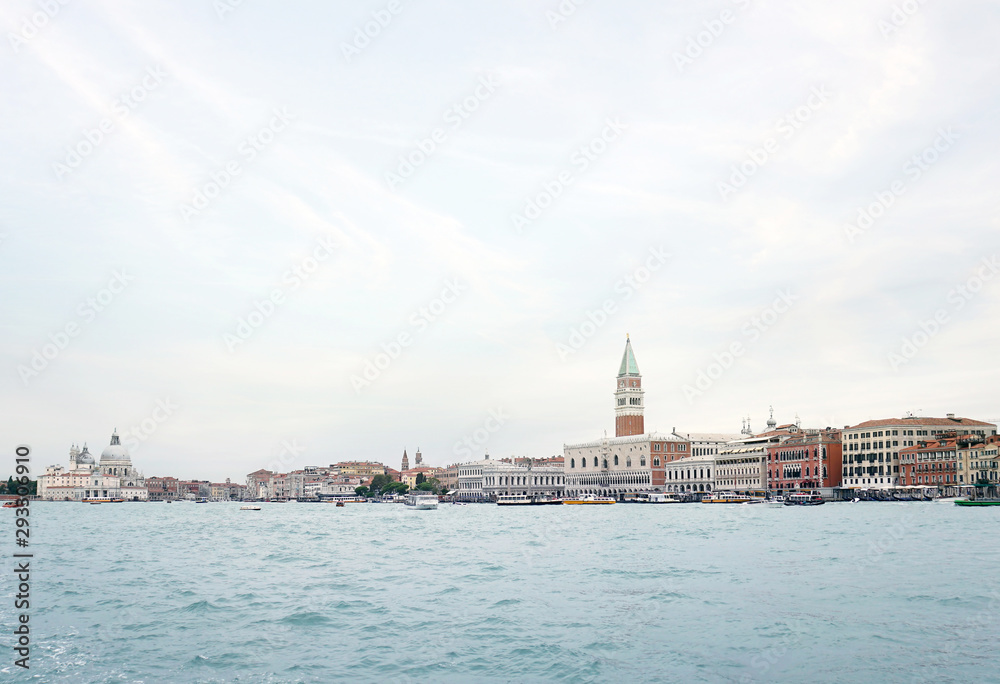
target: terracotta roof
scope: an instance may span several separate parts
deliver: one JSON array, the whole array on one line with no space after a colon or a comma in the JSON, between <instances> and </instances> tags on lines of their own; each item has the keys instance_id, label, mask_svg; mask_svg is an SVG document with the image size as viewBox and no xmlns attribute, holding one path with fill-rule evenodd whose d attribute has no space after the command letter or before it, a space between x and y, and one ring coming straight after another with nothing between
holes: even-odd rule
<instances>
[{"instance_id":1,"label":"terracotta roof","mask_svg":"<svg viewBox=\"0 0 1000 684\"><path fill-rule=\"evenodd\" d=\"M909 424L916 425L941 426L954 426L958 425L967 426L973 426L996 427L996 424L965 418L944 418L922 417L914 416L910 417L882 419L866 421L846 428L847 429L853 429L888 426L905 426Z\"/></svg>"}]
</instances>

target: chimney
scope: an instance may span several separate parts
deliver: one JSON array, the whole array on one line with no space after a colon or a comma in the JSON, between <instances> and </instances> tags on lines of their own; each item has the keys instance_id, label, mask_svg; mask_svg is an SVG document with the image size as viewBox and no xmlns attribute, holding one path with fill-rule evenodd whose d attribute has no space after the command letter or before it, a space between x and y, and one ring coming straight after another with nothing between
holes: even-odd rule
<instances>
[{"instance_id":1,"label":"chimney","mask_svg":"<svg viewBox=\"0 0 1000 684\"><path fill-rule=\"evenodd\" d=\"M953 413L947 413L946 415L947 419L954 420L955 420L955 414Z\"/></svg>"}]
</instances>

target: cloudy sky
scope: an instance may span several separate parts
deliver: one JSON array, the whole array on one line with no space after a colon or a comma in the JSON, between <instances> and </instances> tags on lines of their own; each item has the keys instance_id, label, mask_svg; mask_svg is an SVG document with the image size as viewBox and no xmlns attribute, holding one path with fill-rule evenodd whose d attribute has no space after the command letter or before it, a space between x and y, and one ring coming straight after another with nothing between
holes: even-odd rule
<instances>
[{"instance_id":1,"label":"cloudy sky","mask_svg":"<svg viewBox=\"0 0 1000 684\"><path fill-rule=\"evenodd\" d=\"M398 468L403 448L441 466L471 454L547 456L613 429L613 380L629 333L647 389L646 429L738 432L744 415L761 429L773 404L777 419L816 428L913 413L998 418L996 337L999 330L1000 10L995 2L913 3L897 10L891 0L690 2L414 1L265 3L256 0L10 1L2 4L0 246L3 448L32 444L36 467L65 462L70 444L86 442L98 453L117 427L145 474L238 481L283 455L288 468L353 459L380 460Z\"/></svg>"}]
</instances>

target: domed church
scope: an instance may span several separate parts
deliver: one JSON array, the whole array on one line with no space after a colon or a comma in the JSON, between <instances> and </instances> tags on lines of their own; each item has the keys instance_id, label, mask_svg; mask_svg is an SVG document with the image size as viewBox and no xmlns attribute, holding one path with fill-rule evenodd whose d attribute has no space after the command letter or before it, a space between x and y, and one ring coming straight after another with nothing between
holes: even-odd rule
<instances>
[{"instance_id":1,"label":"domed church","mask_svg":"<svg viewBox=\"0 0 1000 684\"><path fill-rule=\"evenodd\" d=\"M97 463L85 444L82 450L73 445L70 450L68 470L58 466L49 466L43 475L39 477L38 493L41 498L51 500L118 499L142 501L149 499L143 474L134 467L128 451L115 431L112 435L109 446L105 448Z\"/></svg>"}]
</instances>

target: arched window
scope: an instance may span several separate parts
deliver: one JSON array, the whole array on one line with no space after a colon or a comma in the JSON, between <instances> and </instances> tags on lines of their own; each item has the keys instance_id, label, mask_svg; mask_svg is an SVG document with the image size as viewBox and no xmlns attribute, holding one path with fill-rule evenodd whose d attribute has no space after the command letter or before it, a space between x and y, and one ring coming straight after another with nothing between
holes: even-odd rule
<instances>
[{"instance_id":1,"label":"arched window","mask_svg":"<svg viewBox=\"0 0 1000 684\"><path fill-rule=\"evenodd\" d=\"M626 461L626 466L630 468L631 466L631 459L629 456Z\"/></svg>"},{"instance_id":2,"label":"arched window","mask_svg":"<svg viewBox=\"0 0 1000 684\"><path fill-rule=\"evenodd\" d=\"M660 461L659 457L654 457L653 461L653 465L656 466L660 466Z\"/></svg>"},{"instance_id":3,"label":"arched window","mask_svg":"<svg viewBox=\"0 0 1000 684\"><path fill-rule=\"evenodd\" d=\"M575 468L575 459L572 459L571 457L571 462L570 466L571 468Z\"/></svg>"},{"instance_id":4,"label":"arched window","mask_svg":"<svg viewBox=\"0 0 1000 684\"><path fill-rule=\"evenodd\" d=\"M646 460L644 455L640 457L640 466L645 467L646 465Z\"/></svg>"},{"instance_id":5,"label":"arched window","mask_svg":"<svg viewBox=\"0 0 1000 684\"><path fill-rule=\"evenodd\" d=\"M603 461L603 468L605 468L605 470L608 466L607 460L605 458Z\"/></svg>"},{"instance_id":6,"label":"arched window","mask_svg":"<svg viewBox=\"0 0 1000 684\"><path fill-rule=\"evenodd\" d=\"M594 467L598 467L598 458L595 456L593 460L593 465Z\"/></svg>"},{"instance_id":7,"label":"arched window","mask_svg":"<svg viewBox=\"0 0 1000 684\"><path fill-rule=\"evenodd\" d=\"M619 465L619 458L617 454L614 457L614 464L615 466Z\"/></svg>"}]
</instances>

